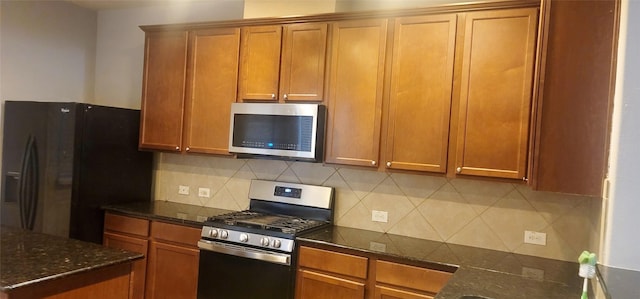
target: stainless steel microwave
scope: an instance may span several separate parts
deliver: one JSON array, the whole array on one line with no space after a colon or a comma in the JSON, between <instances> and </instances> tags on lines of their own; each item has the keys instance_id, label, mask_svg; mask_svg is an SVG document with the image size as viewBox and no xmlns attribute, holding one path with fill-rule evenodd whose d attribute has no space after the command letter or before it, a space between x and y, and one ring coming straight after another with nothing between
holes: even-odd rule
<instances>
[{"instance_id":1,"label":"stainless steel microwave","mask_svg":"<svg viewBox=\"0 0 640 299\"><path fill-rule=\"evenodd\" d=\"M297 160L315 162L322 162L324 151L324 140L326 113L326 106L318 104L276 104L254 103L233 103L231 109L229 144L229 152L237 153L240 158L248 158L259 156L288 160Z\"/></svg>"}]
</instances>

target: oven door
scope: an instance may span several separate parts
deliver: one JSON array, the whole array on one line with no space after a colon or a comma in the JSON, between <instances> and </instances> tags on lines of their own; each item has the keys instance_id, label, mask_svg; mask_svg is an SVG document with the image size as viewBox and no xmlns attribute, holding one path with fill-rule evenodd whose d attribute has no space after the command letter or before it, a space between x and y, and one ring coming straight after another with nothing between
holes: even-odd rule
<instances>
[{"instance_id":1,"label":"oven door","mask_svg":"<svg viewBox=\"0 0 640 299\"><path fill-rule=\"evenodd\" d=\"M250 298L273 299L292 299L294 290L295 270L291 263L291 255L287 254L256 249L249 247L239 246L207 240L201 240L198 244L200 250L198 288L198 299L210 299L214 298L231 299L246 299Z\"/></svg>"}]
</instances>

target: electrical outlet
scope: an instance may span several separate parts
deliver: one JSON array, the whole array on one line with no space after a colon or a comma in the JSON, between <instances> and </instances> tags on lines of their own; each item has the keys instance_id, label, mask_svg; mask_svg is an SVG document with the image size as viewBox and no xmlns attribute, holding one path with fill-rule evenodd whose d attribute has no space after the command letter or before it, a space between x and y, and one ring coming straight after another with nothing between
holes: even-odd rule
<instances>
[{"instance_id":1,"label":"electrical outlet","mask_svg":"<svg viewBox=\"0 0 640 299\"><path fill-rule=\"evenodd\" d=\"M530 244L540 245L545 246L546 244L546 233L537 232L531 231L525 231L524 236L524 242Z\"/></svg>"},{"instance_id":2,"label":"electrical outlet","mask_svg":"<svg viewBox=\"0 0 640 299\"><path fill-rule=\"evenodd\" d=\"M198 196L201 197L209 198L210 196L210 189L208 188L199 188L198 191Z\"/></svg>"},{"instance_id":3,"label":"electrical outlet","mask_svg":"<svg viewBox=\"0 0 640 299\"><path fill-rule=\"evenodd\" d=\"M372 221L379 222L387 223L388 221L388 212L386 211L381 211L373 210L372 213Z\"/></svg>"},{"instance_id":4,"label":"electrical outlet","mask_svg":"<svg viewBox=\"0 0 640 299\"><path fill-rule=\"evenodd\" d=\"M189 188L190 190L189 186L179 185L178 192L178 194L185 195L189 195Z\"/></svg>"}]
</instances>

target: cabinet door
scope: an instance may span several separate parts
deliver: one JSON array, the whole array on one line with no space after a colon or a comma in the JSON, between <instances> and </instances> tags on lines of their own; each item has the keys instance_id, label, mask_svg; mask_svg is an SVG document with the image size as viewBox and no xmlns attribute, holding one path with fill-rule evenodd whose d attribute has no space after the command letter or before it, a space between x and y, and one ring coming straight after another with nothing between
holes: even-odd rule
<instances>
[{"instance_id":1,"label":"cabinet door","mask_svg":"<svg viewBox=\"0 0 640 299\"><path fill-rule=\"evenodd\" d=\"M462 63L457 143L456 172L461 174L520 179L525 177L526 173L532 91L533 70L535 56L537 24L537 8L478 12L466 14Z\"/></svg>"},{"instance_id":2,"label":"cabinet door","mask_svg":"<svg viewBox=\"0 0 640 299\"><path fill-rule=\"evenodd\" d=\"M145 288L146 269L147 259L146 257L148 248L148 241L145 239L135 238L127 236L105 232L103 236L103 245L110 248L121 249L139 253L146 255L144 259L133 262L132 267L132 272L130 284L130 299L140 299L144 298Z\"/></svg>"},{"instance_id":3,"label":"cabinet door","mask_svg":"<svg viewBox=\"0 0 640 299\"><path fill-rule=\"evenodd\" d=\"M356 281L306 270L298 270L298 273L295 299L324 299L328 298L335 299L353 299L364 298L365 292L365 286L364 282Z\"/></svg>"},{"instance_id":4,"label":"cabinet door","mask_svg":"<svg viewBox=\"0 0 640 299\"><path fill-rule=\"evenodd\" d=\"M395 23L394 30L393 57L392 63L388 128L386 144L386 167L394 169L399 169L438 172L444 173L446 169L454 62L456 30L456 15L442 15L398 18Z\"/></svg>"},{"instance_id":5,"label":"cabinet door","mask_svg":"<svg viewBox=\"0 0 640 299\"><path fill-rule=\"evenodd\" d=\"M332 47L330 61L327 138L326 145L326 162L342 164L377 167L379 155L382 98L387 29L387 20L375 19L373 20L347 21L334 23L332 31Z\"/></svg>"},{"instance_id":6,"label":"cabinet door","mask_svg":"<svg viewBox=\"0 0 640 299\"><path fill-rule=\"evenodd\" d=\"M246 27L242 28L242 35L239 90L239 97L241 100L262 101L277 101L280 64L281 41L282 33L282 27L278 25L276 26L262 26Z\"/></svg>"},{"instance_id":7,"label":"cabinet door","mask_svg":"<svg viewBox=\"0 0 640 299\"><path fill-rule=\"evenodd\" d=\"M310 23L308 24L299 24L287 25L284 29L281 64L280 87L280 99L286 101L323 101L324 93L325 69L326 46L327 40L327 23Z\"/></svg>"},{"instance_id":8,"label":"cabinet door","mask_svg":"<svg viewBox=\"0 0 640 299\"><path fill-rule=\"evenodd\" d=\"M403 290L382 286L375 286L374 295L373 299L433 299L434 297L430 295L421 294L405 290Z\"/></svg>"},{"instance_id":9,"label":"cabinet door","mask_svg":"<svg viewBox=\"0 0 640 299\"><path fill-rule=\"evenodd\" d=\"M181 151L182 138L184 102L187 59L187 32L182 30L177 32L151 32L146 34L145 43L142 98L141 107L141 117L140 148L175 151Z\"/></svg>"},{"instance_id":10,"label":"cabinet door","mask_svg":"<svg viewBox=\"0 0 640 299\"><path fill-rule=\"evenodd\" d=\"M199 250L196 248L183 247L160 242L153 241L151 244L148 258L149 260L148 269L146 298L170 298L175 299L179 298L192 299L197 297Z\"/></svg>"},{"instance_id":11,"label":"cabinet door","mask_svg":"<svg viewBox=\"0 0 640 299\"><path fill-rule=\"evenodd\" d=\"M194 31L190 33L190 53L189 70L185 117L184 146L187 152L229 155L228 148L231 103L236 102L240 35L240 28L223 28L218 29Z\"/></svg>"}]
</instances>

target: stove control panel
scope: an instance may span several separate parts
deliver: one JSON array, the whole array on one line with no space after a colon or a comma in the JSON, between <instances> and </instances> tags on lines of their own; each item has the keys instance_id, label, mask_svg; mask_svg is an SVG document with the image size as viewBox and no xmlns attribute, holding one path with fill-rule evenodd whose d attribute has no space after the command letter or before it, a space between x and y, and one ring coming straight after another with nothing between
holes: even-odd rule
<instances>
[{"instance_id":1,"label":"stove control panel","mask_svg":"<svg viewBox=\"0 0 640 299\"><path fill-rule=\"evenodd\" d=\"M294 245L294 240L245 232L240 232L232 230L217 228L208 226L204 226L201 233L201 238L223 240L230 242L240 244L247 244L266 249L274 249L292 253Z\"/></svg>"}]
</instances>

